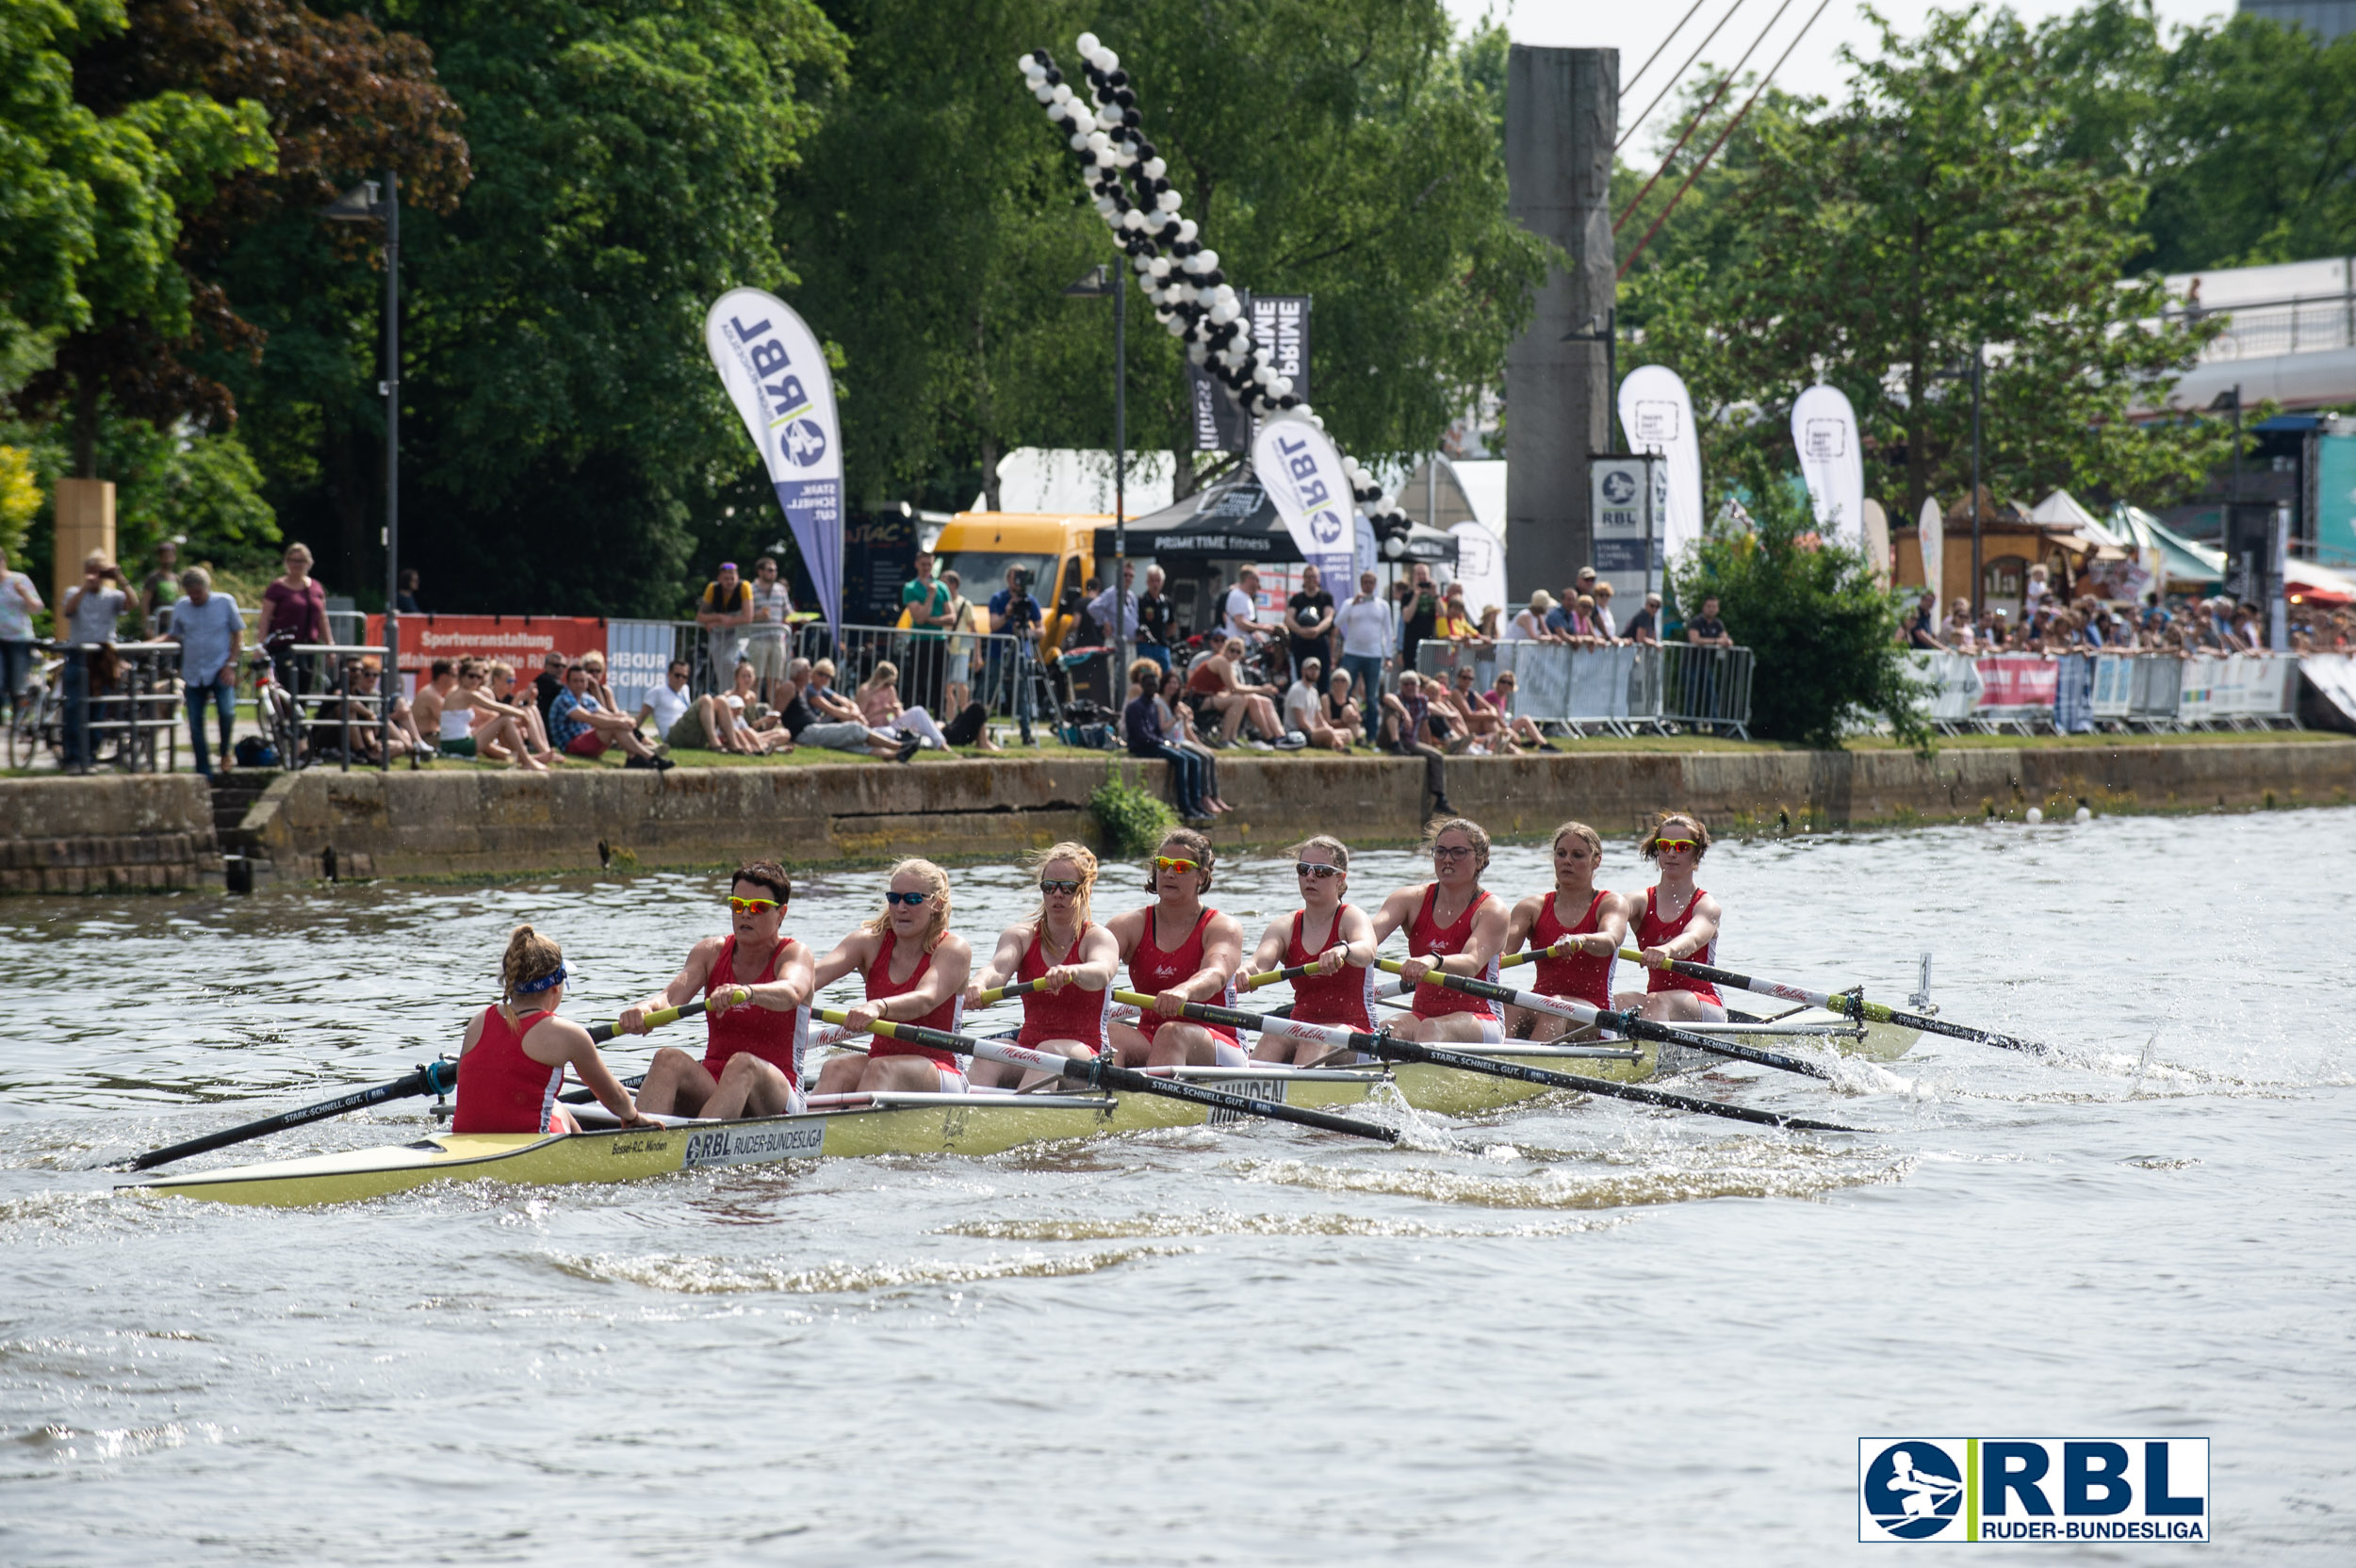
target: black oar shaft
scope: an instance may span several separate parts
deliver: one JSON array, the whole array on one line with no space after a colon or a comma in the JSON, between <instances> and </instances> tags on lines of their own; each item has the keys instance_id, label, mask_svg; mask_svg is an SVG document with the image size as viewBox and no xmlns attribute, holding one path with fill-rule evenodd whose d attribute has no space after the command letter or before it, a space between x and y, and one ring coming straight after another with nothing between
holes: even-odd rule
<instances>
[{"instance_id":1,"label":"black oar shaft","mask_svg":"<svg viewBox=\"0 0 2356 1568\"><path fill-rule=\"evenodd\" d=\"M131 1169L143 1169L401 1098L450 1092L455 1084L455 1063L434 1062L421 1067L400 1079L358 1089L335 1099L288 1111L140 1154L128 1163Z\"/></svg>"},{"instance_id":2,"label":"black oar shaft","mask_svg":"<svg viewBox=\"0 0 2356 1568\"><path fill-rule=\"evenodd\" d=\"M1709 1114L1757 1124L1826 1132L1855 1132L1844 1126L1697 1099L1603 1079L1529 1067L1519 1063L1400 1040L1386 1034L1349 1031L1353 1049L1389 1059L1423 1063L1481 1074L1602 1095L1698 1114ZM1189 1002L1181 1014L1198 1021L1251 1029L1265 1027L1267 1021L1251 1012ZM1605 1015L1612 1026L1621 1026L1627 1015Z\"/></svg>"},{"instance_id":3,"label":"black oar shaft","mask_svg":"<svg viewBox=\"0 0 2356 1568\"><path fill-rule=\"evenodd\" d=\"M1861 1021L1871 1020L2044 1057L2056 1054L2052 1046L1900 1010L1847 993L1823 993L1688 960L1671 960L1670 969L1686 976L1843 1013Z\"/></svg>"},{"instance_id":4,"label":"black oar shaft","mask_svg":"<svg viewBox=\"0 0 2356 1568\"><path fill-rule=\"evenodd\" d=\"M1185 1100L1210 1107L1387 1142L1398 1142L1397 1130L1332 1113L1268 1101L1177 1079L1165 1079L1117 1065L1104 1057L1077 1058L1039 1054L1036 1066L1097 1087ZM992 1055L975 1049L988 1042L915 1024L878 1021L873 1031L915 1044L963 1054Z\"/></svg>"}]
</instances>

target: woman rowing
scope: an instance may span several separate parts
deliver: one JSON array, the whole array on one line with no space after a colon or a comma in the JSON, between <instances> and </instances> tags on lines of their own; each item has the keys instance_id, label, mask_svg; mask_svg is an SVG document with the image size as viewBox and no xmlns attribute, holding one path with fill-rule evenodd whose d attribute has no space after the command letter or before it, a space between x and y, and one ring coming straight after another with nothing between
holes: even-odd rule
<instances>
[{"instance_id":1,"label":"woman rowing","mask_svg":"<svg viewBox=\"0 0 2356 1568\"><path fill-rule=\"evenodd\" d=\"M1558 828L1552 843L1554 890L1522 899L1511 912L1505 946L1510 953L1530 949L1549 955L1536 958L1530 989L1548 996L1579 1001L1603 1010L1614 1006L1611 982L1616 956L1628 935L1628 900L1594 885L1603 854L1599 835L1584 823L1569 822ZM1512 1006L1505 1008L1507 1034L1513 1038L1551 1040L1569 1033L1570 1020Z\"/></svg>"},{"instance_id":2,"label":"woman rowing","mask_svg":"<svg viewBox=\"0 0 2356 1568\"><path fill-rule=\"evenodd\" d=\"M1234 1005L1234 977L1242 958L1239 923L1202 903L1212 883L1216 855L1207 838L1190 829L1175 828L1165 835L1152 861L1146 890L1155 895L1154 903L1117 916L1108 923L1136 989L1155 999L1134 1024L1115 1022L1109 1032L1122 1066L1247 1066L1250 1060L1232 1029L1178 1017L1187 1002Z\"/></svg>"},{"instance_id":3,"label":"woman rowing","mask_svg":"<svg viewBox=\"0 0 2356 1568\"><path fill-rule=\"evenodd\" d=\"M953 908L947 873L930 860L911 858L899 862L890 873L882 910L843 939L816 967L817 984L823 987L857 970L864 981L866 1001L846 1011L845 1026L856 1033L882 1020L955 1033L960 1021L972 955L970 945L948 928ZM877 1035L871 1039L865 1058L847 1054L826 1063L817 1085L820 1093L878 1092L964 1093L969 1086L961 1056Z\"/></svg>"},{"instance_id":4,"label":"woman rowing","mask_svg":"<svg viewBox=\"0 0 2356 1568\"><path fill-rule=\"evenodd\" d=\"M1435 869L1433 881L1401 887L1389 895L1373 923L1378 944L1402 926L1408 929L1410 953L1399 973L1413 989L1412 1017L1393 1023L1391 1031L1404 1038L1428 1042L1502 1044L1504 1037L1502 1020L1491 1001L1419 981L1432 971L1495 981L1508 925L1507 907L1479 884L1491 854L1486 830L1467 819L1450 816L1434 824L1426 841Z\"/></svg>"},{"instance_id":5,"label":"woman rowing","mask_svg":"<svg viewBox=\"0 0 2356 1568\"><path fill-rule=\"evenodd\" d=\"M1660 865L1660 880L1629 912L1637 916L1636 939L1648 974L1646 990L1620 992L1617 1001L1622 1009L1640 1008L1645 1017L1665 1021L1724 1021L1726 1016L1720 995L1709 982L1682 975L1669 966L1677 960L1711 964L1723 917L1718 901L1695 885L1696 870L1710 841L1707 827L1690 812L1662 813L1643 839L1639 853Z\"/></svg>"},{"instance_id":6,"label":"woman rowing","mask_svg":"<svg viewBox=\"0 0 2356 1568\"><path fill-rule=\"evenodd\" d=\"M1035 988L1020 996L1024 1020L1016 1043L1073 1057L1095 1057L1105 1050L1111 990L1121 957L1120 945L1106 927L1091 922L1091 893L1100 868L1096 856L1082 844L1062 841L1030 858L1041 897L1032 913L1001 933L994 956L967 988L966 1004L978 1007L982 992L1013 982L1030 982ZM976 1061L968 1070L975 1088L1036 1088L1050 1076L1005 1064Z\"/></svg>"},{"instance_id":7,"label":"woman rowing","mask_svg":"<svg viewBox=\"0 0 2356 1568\"><path fill-rule=\"evenodd\" d=\"M1295 1020L1369 1032L1374 1029L1376 937L1373 923L1363 909L1347 902L1349 850L1338 839L1317 834L1297 844L1293 851L1302 906L1289 917L1280 917L1267 928L1250 966L1252 972L1304 968L1309 972L1293 979ZM1264 1034L1254 1047L1253 1057L1310 1067L1333 1054L1332 1048L1315 1041L1291 1041Z\"/></svg>"},{"instance_id":8,"label":"woman rowing","mask_svg":"<svg viewBox=\"0 0 2356 1568\"><path fill-rule=\"evenodd\" d=\"M653 1126L603 1061L586 1028L558 1015L567 976L560 946L527 924L515 926L501 962L502 1001L486 1008L466 1030L459 1058L451 1130L455 1134L531 1134L578 1132L581 1127L557 1100L568 1065L625 1126Z\"/></svg>"},{"instance_id":9,"label":"woman rowing","mask_svg":"<svg viewBox=\"0 0 2356 1568\"><path fill-rule=\"evenodd\" d=\"M735 871L727 901L732 924L728 936L702 938L691 950L679 973L663 991L620 1013L616 1027L625 1034L644 1033L648 1011L682 1005L701 994L706 1000L707 1049L701 1060L676 1047L658 1050L640 1091L639 1104L645 1111L720 1119L787 1114L802 1110L803 1060L809 1038L809 1004L814 992L812 954L806 945L781 932L791 897L791 878L773 861L754 861Z\"/></svg>"}]
</instances>

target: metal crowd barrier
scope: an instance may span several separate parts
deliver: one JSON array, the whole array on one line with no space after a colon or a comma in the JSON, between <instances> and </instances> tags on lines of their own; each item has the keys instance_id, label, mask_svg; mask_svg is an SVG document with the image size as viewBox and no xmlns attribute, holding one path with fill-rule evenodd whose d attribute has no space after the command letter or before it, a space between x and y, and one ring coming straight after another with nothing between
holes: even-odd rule
<instances>
[{"instance_id":1,"label":"metal crowd barrier","mask_svg":"<svg viewBox=\"0 0 2356 1568\"><path fill-rule=\"evenodd\" d=\"M1030 717L1052 721L1056 710L1058 690L1046 662L1039 660L1035 643L1023 646L1011 635L973 632L925 633L901 628L846 625L835 635L820 622L800 626L791 646L794 654L812 661L830 657L836 664L835 689L851 695L881 662L891 661L899 673L898 691L903 706L922 707L944 724L968 702L979 701L992 718L1017 719L1027 698ZM1109 705L1118 706L1121 689L1114 683Z\"/></svg>"},{"instance_id":2,"label":"metal crowd barrier","mask_svg":"<svg viewBox=\"0 0 2356 1568\"><path fill-rule=\"evenodd\" d=\"M1478 688L1490 690L1497 672L1511 668L1517 677L1513 714L1582 733L1594 730L1625 737L1645 729L1663 733L1673 726L1727 731L1746 740L1751 709L1752 650L1676 644L1590 648L1534 642L1504 642L1483 645L1425 641L1416 649L1419 674L1448 680L1460 665L1473 668Z\"/></svg>"},{"instance_id":3,"label":"metal crowd barrier","mask_svg":"<svg viewBox=\"0 0 2356 1568\"><path fill-rule=\"evenodd\" d=\"M2012 727L2027 734L2048 727L2061 733L2087 733L2100 727L2166 732L2202 727L2262 729L2295 726L2299 660L2290 654L2249 653L2183 657L2158 652L1971 655L1922 650L1908 655L1914 674L1933 688L1922 704L1926 718L1943 733Z\"/></svg>"}]
</instances>

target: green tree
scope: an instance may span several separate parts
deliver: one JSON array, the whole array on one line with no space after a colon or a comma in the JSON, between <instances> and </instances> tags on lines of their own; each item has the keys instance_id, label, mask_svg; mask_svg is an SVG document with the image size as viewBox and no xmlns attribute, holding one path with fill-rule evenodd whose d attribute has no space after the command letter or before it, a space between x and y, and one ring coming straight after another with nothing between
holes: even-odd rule
<instances>
[{"instance_id":1,"label":"green tree","mask_svg":"<svg viewBox=\"0 0 2356 1568\"><path fill-rule=\"evenodd\" d=\"M1641 356L1677 367L1694 389L1717 494L1747 467L1781 468L1789 459L1788 411L1798 392L1820 380L1840 387L1857 409L1867 446L1867 491L1902 499L1907 515L1928 496L1965 488L1971 462L1968 393L1939 373L1988 344L1984 441L1988 480L2002 494L2065 485L2097 499L2122 493L2156 504L2194 485L2223 454L2231 437L2211 421L2128 422L2130 409L2157 400L2217 328L2162 320L2158 280L2119 281L2143 205L2133 178L2021 155L2055 131L2046 72L2028 36L2009 13L1934 13L1922 36L1902 39L1886 27L1881 56L1857 64L1847 100L1820 118L1770 120L1758 131L1754 163L1700 220L1726 228L1632 286L1648 324Z\"/></svg>"},{"instance_id":2,"label":"green tree","mask_svg":"<svg viewBox=\"0 0 2356 1568\"><path fill-rule=\"evenodd\" d=\"M1751 730L1760 737L1831 748L1861 715L1887 720L1902 743L1928 751L1932 733L1918 703L1924 693L1910 672L1897 634L1904 597L1881 590L1863 553L1820 542L1806 494L1754 457L1738 476L1747 494L1754 529L1713 532L1672 569L1679 604L1698 607L1706 596L1717 595L1728 633L1738 645L1752 649L1759 678L1753 682Z\"/></svg>"}]
</instances>

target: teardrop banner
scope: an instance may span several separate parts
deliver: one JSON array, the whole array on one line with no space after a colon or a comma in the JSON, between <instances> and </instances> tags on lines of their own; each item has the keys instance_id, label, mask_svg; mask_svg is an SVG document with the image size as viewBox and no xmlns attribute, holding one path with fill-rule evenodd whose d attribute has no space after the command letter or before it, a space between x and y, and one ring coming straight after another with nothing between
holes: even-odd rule
<instances>
[{"instance_id":1,"label":"teardrop banner","mask_svg":"<svg viewBox=\"0 0 2356 1568\"><path fill-rule=\"evenodd\" d=\"M1861 451L1856 416L1849 400L1836 387L1818 384L1804 390L1794 401L1791 417L1792 437L1812 505L1820 536L1856 549L1863 545L1863 480Z\"/></svg>"},{"instance_id":2,"label":"teardrop banner","mask_svg":"<svg viewBox=\"0 0 2356 1568\"><path fill-rule=\"evenodd\" d=\"M1633 450L1666 455L1666 511L1661 525L1663 556L1673 563L1683 548L1701 539L1704 499L1699 443L1688 390L1680 376L1663 365L1640 367L1624 377L1617 393L1618 412Z\"/></svg>"},{"instance_id":3,"label":"teardrop banner","mask_svg":"<svg viewBox=\"0 0 2356 1568\"><path fill-rule=\"evenodd\" d=\"M843 520L841 434L830 379L819 343L805 322L787 305L763 290L729 290L709 309L706 327L707 347L716 370L761 453L831 631L840 632L843 602Z\"/></svg>"},{"instance_id":4,"label":"teardrop banner","mask_svg":"<svg viewBox=\"0 0 2356 1568\"><path fill-rule=\"evenodd\" d=\"M1942 513L1934 498L1926 497L1918 519L1919 554L1923 573L1923 582L1934 600L1933 634L1937 634L1945 615L1945 602L1942 596L1944 555Z\"/></svg>"},{"instance_id":5,"label":"teardrop banner","mask_svg":"<svg viewBox=\"0 0 2356 1568\"><path fill-rule=\"evenodd\" d=\"M1253 439L1253 468L1304 560L1318 568L1324 588L1339 601L1353 590L1355 541L1351 487L1341 456L1323 432L1296 414L1284 413L1264 422Z\"/></svg>"}]
</instances>

